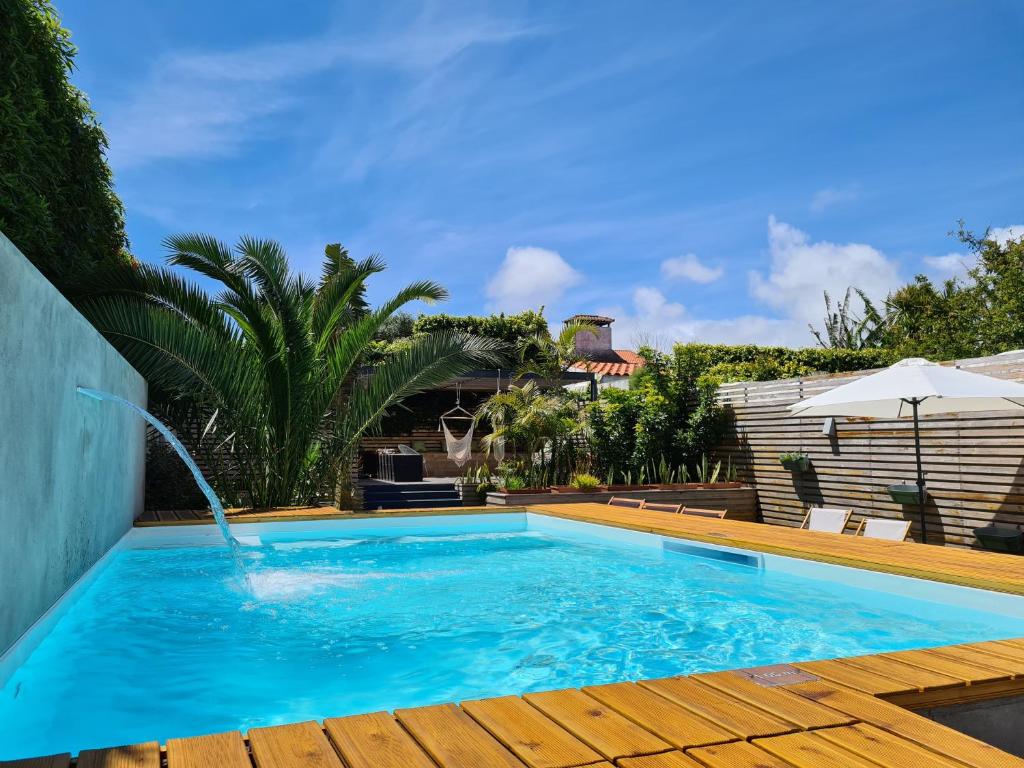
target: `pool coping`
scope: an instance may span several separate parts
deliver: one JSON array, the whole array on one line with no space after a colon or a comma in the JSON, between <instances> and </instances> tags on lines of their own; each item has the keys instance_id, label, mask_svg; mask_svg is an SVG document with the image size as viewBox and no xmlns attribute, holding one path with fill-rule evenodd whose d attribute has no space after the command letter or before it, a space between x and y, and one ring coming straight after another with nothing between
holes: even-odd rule
<instances>
[{"instance_id":1,"label":"pool coping","mask_svg":"<svg viewBox=\"0 0 1024 768\"><path fill-rule=\"evenodd\" d=\"M877 749L905 760L923 756L970 766L1023 766L1024 761L910 711L1024 694L1024 638L1020 638L676 677L445 704L302 723L251 729L247 737L235 732L82 752L76 762L68 755L0 763L5 768L62 768L106 765L179 768L202 764L239 768L388 768L400 766L455 768L488 765L537 768L662 768L690 766L795 765L786 756L878 763ZM780 529L799 537L790 545L757 537L739 521L666 520L663 513L627 514L595 508L603 505L548 505L523 507L528 512L857 568L928 579L927 572L941 576L930 580L977 588L979 579L965 579L958 558L935 558L928 546L932 569L926 568L905 547L878 546L874 562L863 545L851 548L839 540L853 537ZM402 517L510 512L509 508L458 509L402 510ZM1024 594L1014 578L997 591ZM354 519L354 515L330 514L302 519ZM378 513L358 518L392 516Z\"/></svg>"}]
</instances>

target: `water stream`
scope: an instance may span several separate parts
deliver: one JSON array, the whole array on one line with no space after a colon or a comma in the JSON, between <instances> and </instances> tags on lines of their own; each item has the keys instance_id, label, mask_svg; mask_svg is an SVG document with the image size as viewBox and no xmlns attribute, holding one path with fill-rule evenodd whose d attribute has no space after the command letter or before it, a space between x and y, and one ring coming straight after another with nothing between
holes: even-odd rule
<instances>
[{"instance_id":1,"label":"water stream","mask_svg":"<svg viewBox=\"0 0 1024 768\"><path fill-rule=\"evenodd\" d=\"M136 404L117 395L100 390L78 386L77 393L95 400L113 402L126 407L138 414L164 437L188 467L209 504L216 522L230 550L239 574L244 577L246 572L242 560L239 541L232 534L222 505L216 494L203 475L200 469L183 444L166 425L150 413Z\"/></svg>"}]
</instances>

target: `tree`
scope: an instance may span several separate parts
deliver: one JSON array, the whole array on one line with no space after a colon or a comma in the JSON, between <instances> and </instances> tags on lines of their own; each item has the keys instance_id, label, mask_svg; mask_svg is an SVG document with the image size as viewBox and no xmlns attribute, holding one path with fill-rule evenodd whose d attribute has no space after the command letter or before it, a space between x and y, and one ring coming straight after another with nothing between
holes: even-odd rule
<instances>
[{"instance_id":1,"label":"tree","mask_svg":"<svg viewBox=\"0 0 1024 768\"><path fill-rule=\"evenodd\" d=\"M49 0L0 0L0 230L63 292L102 263L129 263L121 202L113 191L111 172L105 160L106 139L84 94L68 82L76 51Z\"/></svg>"},{"instance_id":2,"label":"tree","mask_svg":"<svg viewBox=\"0 0 1024 768\"><path fill-rule=\"evenodd\" d=\"M872 344L892 350L899 357L918 356L936 359L952 359L989 355L1024 347L1024 238L996 240L988 230L980 237L973 234L960 221L958 230L952 233L973 253L973 264L963 278L950 278L937 285L926 275L917 275L914 280L889 294L880 314L869 308L870 334L865 337ZM833 314L829 305L830 316L825 321L828 330L830 319L837 318L839 323L838 340L843 338L843 307Z\"/></svg>"},{"instance_id":3,"label":"tree","mask_svg":"<svg viewBox=\"0 0 1024 768\"><path fill-rule=\"evenodd\" d=\"M233 250L210 236L189 234L167 238L168 265L188 268L224 286L215 298L170 269L147 265L103 271L77 296L77 306L149 381L166 396L201 402L216 418L223 433L234 436L242 482L255 507L300 503L331 487L334 478L346 478L361 436L402 400L482 364L492 364L504 351L501 342L453 332L425 334L370 373L359 370L364 350L388 319L412 300L435 301L446 298L445 289L431 281L414 282L375 310L366 306L363 295L367 279L385 268L377 256L356 263L340 248L328 247L322 276L317 283L290 271L285 251L274 241L242 238Z\"/></svg>"},{"instance_id":4,"label":"tree","mask_svg":"<svg viewBox=\"0 0 1024 768\"><path fill-rule=\"evenodd\" d=\"M868 296L859 288L848 287L842 302L833 307L831 298L828 291L824 291L826 314L824 321L826 336L823 340L821 333L809 324L809 328L821 347L835 349L864 349L880 346L884 322L883 318ZM851 306L851 293L855 293L860 300L863 307L863 317L857 317Z\"/></svg>"},{"instance_id":5,"label":"tree","mask_svg":"<svg viewBox=\"0 0 1024 768\"><path fill-rule=\"evenodd\" d=\"M505 391L493 395L480 406L475 415L476 421L488 420L493 429L482 441L488 451L499 439L526 454L517 470L532 484L556 483L567 479L576 469L578 455L576 439L583 434L583 400L560 388L550 392L542 392L536 382L531 380L520 386L512 385Z\"/></svg>"}]
</instances>

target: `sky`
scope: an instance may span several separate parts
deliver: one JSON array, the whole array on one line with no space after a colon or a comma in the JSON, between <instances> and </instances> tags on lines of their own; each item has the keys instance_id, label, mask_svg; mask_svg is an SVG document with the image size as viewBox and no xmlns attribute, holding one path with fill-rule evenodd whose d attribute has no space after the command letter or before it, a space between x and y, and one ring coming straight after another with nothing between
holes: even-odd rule
<instances>
[{"instance_id":1,"label":"sky","mask_svg":"<svg viewBox=\"0 0 1024 768\"><path fill-rule=\"evenodd\" d=\"M824 289L840 297L851 284L878 298L921 272L940 279L965 272L970 256L950 233L963 218L969 228L1004 237L1024 232L1024 8L1018 0L838 2L559 1L529 2L279 2L54 0L79 49L74 82L87 93L110 140L109 156L136 257L160 263L167 234L204 231L231 243L246 234L279 240L297 269L316 275L325 243L342 242L356 258L379 252L390 268L371 283L370 299L381 301L414 279L433 278L449 288L448 302L412 311L470 313L544 308L550 322L577 312L610 314L617 347L678 341L812 345L807 323L821 324Z\"/></svg>"}]
</instances>

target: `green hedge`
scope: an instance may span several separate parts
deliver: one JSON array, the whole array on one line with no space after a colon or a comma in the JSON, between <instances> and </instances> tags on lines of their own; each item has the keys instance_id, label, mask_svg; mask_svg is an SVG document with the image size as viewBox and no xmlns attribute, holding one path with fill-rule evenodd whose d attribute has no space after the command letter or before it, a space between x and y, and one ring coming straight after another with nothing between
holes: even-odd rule
<instances>
[{"instance_id":1,"label":"green hedge","mask_svg":"<svg viewBox=\"0 0 1024 768\"><path fill-rule=\"evenodd\" d=\"M514 344L525 338L549 332L547 322L541 313L529 310L517 314L507 315L503 313L486 316L456 316L444 314L421 315L413 325L413 333L426 333L442 331L458 331L502 340Z\"/></svg>"},{"instance_id":2,"label":"green hedge","mask_svg":"<svg viewBox=\"0 0 1024 768\"><path fill-rule=\"evenodd\" d=\"M107 141L84 95L68 82L76 51L49 0L0 0L0 230L60 289L67 291L78 278L89 273L98 263L113 260L129 261L121 202L113 192L111 173L104 156Z\"/></svg>"},{"instance_id":3,"label":"green hedge","mask_svg":"<svg viewBox=\"0 0 1024 768\"><path fill-rule=\"evenodd\" d=\"M783 347L750 345L718 345L693 343L675 345L672 355L672 364L677 374L687 373L698 376L706 383L720 383L732 381L762 381L802 376L817 373L838 373L884 367L896 362L897 354L889 349L854 350L813 347L795 349Z\"/></svg>"},{"instance_id":4,"label":"green hedge","mask_svg":"<svg viewBox=\"0 0 1024 768\"><path fill-rule=\"evenodd\" d=\"M509 365L514 365L516 349L521 341L539 334L548 334L547 322L541 313L533 310L510 315L498 314L486 316L460 316L444 314L421 315L413 321L408 332L404 321L398 325L398 333L388 332L370 346L365 362L369 364L378 363L407 346L411 337L422 334L447 331L457 331L501 340L509 344Z\"/></svg>"}]
</instances>

